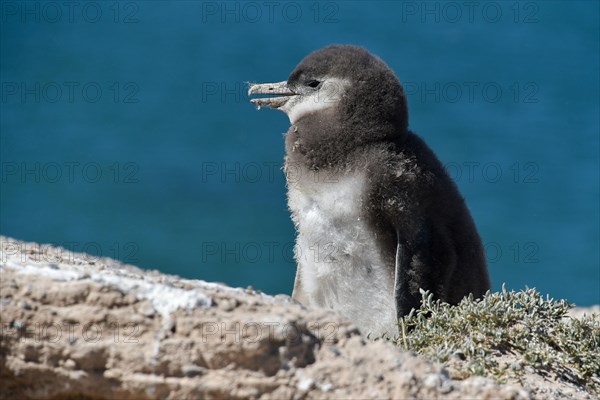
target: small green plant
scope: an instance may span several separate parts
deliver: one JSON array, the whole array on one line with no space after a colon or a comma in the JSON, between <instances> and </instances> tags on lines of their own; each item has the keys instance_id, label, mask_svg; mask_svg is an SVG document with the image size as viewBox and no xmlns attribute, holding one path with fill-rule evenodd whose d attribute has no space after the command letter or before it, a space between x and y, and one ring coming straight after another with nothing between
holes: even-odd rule
<instances>
[{"instance_id":1,"label":"small green plant","mask_svg":"<svg viewBox=\"0 0 600 400\"><path fill-rule=\"evenodd\" d=\"M397 345L447 365L454 378L461 379L473 375L481 375L504 381L511 377L519 377L526 369L544 375L552 374L559 378L584 386L590 390L600 393L600 317L595 315L579 319L568 317L567 312L574 306L563 300L556 300L543 296L533 288L520 291L507 291L503 285L502 292L488 293L481 299L475 300L470 296L454 306L434 300L431 293L422 291L421 307L400 320L400 336L390 339Z\"/></svg>"}]
</instances>

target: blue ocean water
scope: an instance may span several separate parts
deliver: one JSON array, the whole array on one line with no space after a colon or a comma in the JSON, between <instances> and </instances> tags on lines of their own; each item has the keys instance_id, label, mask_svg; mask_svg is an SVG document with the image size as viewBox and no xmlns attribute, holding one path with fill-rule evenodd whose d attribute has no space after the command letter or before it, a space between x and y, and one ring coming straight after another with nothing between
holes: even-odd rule
<instances>
[{"instance_id":1,"label":"blue ocean water","mask_svg":"<svg viewBox=\"0 0 600 400\"><path fill-rule=\"evenodd\" d=\"M257 112L248 102L245 83L282 81L308 52L335 42L361 45L383 58L402 80L409 97L410 127L425 139L444 163L464 194L484 241L495 290L505 281L509 288L537 287L542 292L583 305L600 303L599 217L599 3L594 1L508 2L289 2L194 2L190 1L80 2L3 1L0 5L1 145L0 233L10 236L113 257L144 267L189 277L258 288L268 293L291 293L295 268L292 256L294 229L286 208L285 183L282 173L283 135L289 124L284 114L268 110Z\"/></svg>"}]
</instances>

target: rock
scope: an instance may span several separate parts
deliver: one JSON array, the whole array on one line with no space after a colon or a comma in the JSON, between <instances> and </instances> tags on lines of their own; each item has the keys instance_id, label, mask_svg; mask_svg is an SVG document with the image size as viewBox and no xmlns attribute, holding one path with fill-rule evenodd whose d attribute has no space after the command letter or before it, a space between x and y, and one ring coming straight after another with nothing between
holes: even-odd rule
<instances>
[{"instance_id":1,"label":"rock","mask_svg":"<svg viewBox=\"0 0 600 400\"><path fill-rule=\"evenodd\" d=\"M510 368L515 371L519 371L523 369L521 364L517 361L515 361L510 364Z\"/></svg>"},{"instance_id":2,"label":"rock","mask_svg":"<svg viewBox=\"0 0 600 400\"><path fill-rule=\"evenodd\" d=\"M192 377L199 376L205 373L206 369L206 368L194 365L186 365L182 367L182 374L188 377Z\"/></svg>"},{"instance_id":3,"label":"rock","mask_svg":"<svg viewBox=\"0 0 600 400\"><path fill-rule=\"evenodd\" d=\"M433 373L435 374L429 374L424 377L423 382L424 386L430 388L436 388L441 386L442 384L442 379L441 375L437 374Z\"/></svg>"},{"instance_id":4,"label":"rock","mask_svg":"<svg viewBox=\"0 0 600 400\"><path fill-rule=\"evenodd\" d=\"M440 366L385 342L366 339L349 321L330 311L305 308L286 296L270 296L252 289L238 289L198 280L189 280L144 270L109 259L73 253L61 248L23 242L0 236L0 399L47 399L80 398L89 399L228 399L397 398L467 398L528 399L531 395L518 385L503 385L488 379L470 378L463 381L453 380L440 370Z\"/></svg>"},{"instance_id":5,"label":"rock","mask_svg":"<svg viewBox=\"0 0 600 400\"><path fill-rule=\"evenodd\" d=\"M574 318L581 318L595 314L600 314L600 305L592 305L594 306L584 307L576 307L570 310L568 314L570 316Z\"/></svg>"},{"instance_id":6,"label":"rock","mask_svg":"<svg viewBox=\"0 0 600 400\"><path fill-rule=\"evenodd\" d=\"M297 389L302 392L306 392L313 388L314 386L314 380L311 378L301 378L297 385Z\"/></svg>"}]
</instances>

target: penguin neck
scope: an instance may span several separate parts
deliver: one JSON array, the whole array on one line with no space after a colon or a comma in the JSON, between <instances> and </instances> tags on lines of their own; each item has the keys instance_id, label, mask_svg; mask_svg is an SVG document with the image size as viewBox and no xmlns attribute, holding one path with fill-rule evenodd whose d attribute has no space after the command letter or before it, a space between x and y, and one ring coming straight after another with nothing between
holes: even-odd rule
<instances>
[{"instance_id":1,"label":"penguin neck","mask_svg":"<svg viewBox=\"0 0 600 400\"><path fill-rule=\"evenodd\" d=\"M310 171L316 171L325 170L342 173L350 171L360 165L366 164L368 160L361 160L372 148L379 147L401 149L407 135L407 130L397 129L391 133L389 127L387 132L378 132L371 127L358 134L350 128L345 127L334 129L326 123L316 123L310 121L301 120L289 128L285 138L286 152L286 164L291 167L301 168ZM369 131L369 136L363 133Z\"/></svg>"},{"instance_id":2,"label":"penguin neck","mask_svg":"<svg viewBox=\"0 0 600 400\"><path fill-rule=\"evenodd\" d=\"M324 170L341 171L346 170L348 166L348 158L349 154L353 150L344 140L339 140L329 132L322 130L316 131L300 124L296 124L291 126L286 135L286 163L290 167L300 168L309 171L320 171Z\"/></svg>"}]
</instances>

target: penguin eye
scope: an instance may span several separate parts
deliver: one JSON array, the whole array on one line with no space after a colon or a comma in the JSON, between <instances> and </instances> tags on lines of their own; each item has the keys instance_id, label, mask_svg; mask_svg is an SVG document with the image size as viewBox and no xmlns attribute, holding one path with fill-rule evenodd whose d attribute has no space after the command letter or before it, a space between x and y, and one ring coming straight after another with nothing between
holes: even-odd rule
<instances>
[{"instance_id":1,"label":"penguin eye","mask_svg":"<svg viewBox=\"0 0 600 400\"><path fill-rule=\"evenodd\" d=\"M312 88L317 88L320 84L321 82L317 80L310 80L305 82L306 85Z\"/></svg>"}]
</instances>

